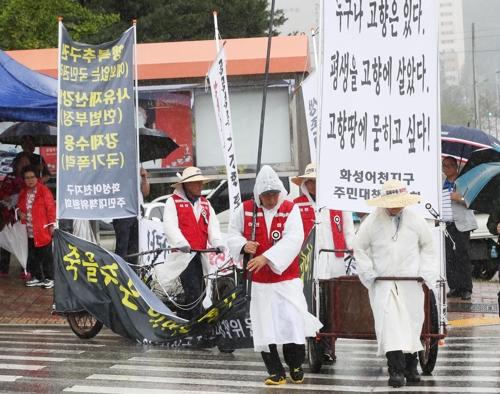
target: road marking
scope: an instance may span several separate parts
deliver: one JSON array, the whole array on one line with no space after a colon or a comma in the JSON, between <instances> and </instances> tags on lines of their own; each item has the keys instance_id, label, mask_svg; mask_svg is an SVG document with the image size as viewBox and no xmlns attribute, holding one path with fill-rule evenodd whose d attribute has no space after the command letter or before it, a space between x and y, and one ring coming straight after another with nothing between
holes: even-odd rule
<instances>
[{"instance_id":1,"label":"road marking","mask_svg":"<svg viewBox=\"0 0 500 394\"><path fill-rule=\"evenodd\" d=\"M87 347L96 348L105 347L108 345L100 344L87 344L80 342L76 343L60 342L62 343L52 342L52 339L50 345L53 346L62 346L66 347L70 346ZM4 341L0 340L0 344L6 344L29 345L47 345L47 342L42 342L20 341L7 341L9 340Z\"/></svg>"},{"instance_id":2,"label":"road marking","mask_svg":"<svg viewBox=\"0 0 500 394\"><path fill-rule=\"evenodd\" d=\"M0 347L0 352L13 352L34 353L47 353L68 354L81 354L86 352L82 350L76 350L54 349L39 349L17 348L12 348Z\"/></svg>"},{"instance_id":3,"label":"road marking","mask_svg":"<svg viewBox=\"0 0 500 394\"><path fill-rule=\"evenodd\" d=\"M65 358L47 357L40 357L22 356L2 355L0 355L0 359L8 360L12 360L33 361L40 361L59 362L63 362L69 359Z\"/></svg>"},{"instance_id":4,"label":"road marking","mask_svg":"<svg viewBox=\"0 0 500 394\"><path fill-rule=\"evenodd\" d=\"M136 394L139 392L142 394L179 394L183 392L186 393L194 393L194 391L169 390L153 389L146 389L142 388L139 390L136 388L121 388L113 387L91 386L87 386L78 385L62 390L65 392L94 393L99 394ZM218 391L213 392L203 391L203 394L222 394ZM224 394L240 394L233 392L228 392L224 391Z\"/></svg>"},{"instance_id":5,"label":"road marking","mask_svg":"<svg viewBox=\"0 0 500 394\"><path fill-rule=\"evenodd\" d=\"M0 369L11 370L18 370L16 369L23 370L34 370L32 371L40 370L46 367L47 366L40 365L36 365L16 364L1 364L0 362Z\"/></svg>"},{"instance_id":6,"label":"road marking","mask_svg":"<svg viewBox=\"0 0 500 394\"><path fill-rule=\"evenodd\" d=\"M4 375L0 375L0 382L13 382L19 379L23 378L23 376L18 376Z\"/></svg>"}]
</instances>

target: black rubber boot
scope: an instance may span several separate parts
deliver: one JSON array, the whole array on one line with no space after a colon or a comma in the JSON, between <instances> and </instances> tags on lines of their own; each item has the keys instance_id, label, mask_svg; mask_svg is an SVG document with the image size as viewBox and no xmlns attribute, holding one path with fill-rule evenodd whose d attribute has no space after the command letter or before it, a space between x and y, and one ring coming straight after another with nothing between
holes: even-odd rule
<instances>
[{"instance_id":1,"label":"black rubber boot","mask_svg":"<svg viewBox=\"0 0 500 394\"><path fill-rule=\"evenodd\" d=\"M388 385L397 388L397 387L401 387L405 385L405 378L402 372L393 367L389 367L389 373L390 377L388 381Z\"/></svg>"},{"instance_id":2,"label":"black rubber boot","mask_svg":"<svg viewBox=\"0 0 500 394\"><path fill-rule=\"evenodd\" d=\"M421 381L421 378L419 373L417 369L418 363L417 353L416 352L412 354L409 353L405 354L406 364L406 366L403 372L404 375L407 380L407 381L412 382L418 382L417 383Z\"/></svg>"}]
</instances>

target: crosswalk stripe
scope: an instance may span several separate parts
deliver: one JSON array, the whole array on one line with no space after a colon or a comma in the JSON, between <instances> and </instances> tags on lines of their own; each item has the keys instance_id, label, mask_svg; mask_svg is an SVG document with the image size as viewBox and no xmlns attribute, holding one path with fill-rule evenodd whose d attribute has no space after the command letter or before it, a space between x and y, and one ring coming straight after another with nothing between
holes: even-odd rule
<instances>
[{"instance_id":1,"label":"crosswalk stripe","mask_svg":"<svg viewBox=\"0 0 500 394\"><path fill-rule=\"evenodd\" d=\"M81 342L70 343L72 342L64 342L64 340L61 340L63 341L59 343L51 341L51 346L62 346L66 347L73 346L84 347L97 348L101 348L107 346L103 344L87 344L80 341ZM0 340L0 344L4 344L31 345L47 345L47 342L38 342L22 341L18 341Z\"/></svg>"},{"instance_id":2,"label":"crosswalk stripe","mask_svg":"<svg viewBox=\"0 0 500 394\"><path fill-rule=\"evenodd\" d=\"M23 378L23 376L19 376L5 375L0 375L0 382L13 382L17 380L18 379Z\"/></svg>"},{"instance_id":3,"label":"crosswalk stripe","mask_svg":"<svg viewBox=\"0 0 500 394\"><path fill-rule=\"evenodd\" d=\"M16 364L1 364L0 362L0 370L4 369L5 370L32 370L34 371L39 370L45 368L45 366L41 365L36 365Z\"/></svg>"},{"instance_id":4,"label":"crosswalk stripe","mask_svg":"<svg viewBox=\"0 0 500 394\"><path fill-rule=\"evenodd\" d=\"M67 392L91 393L100 394L137 394L138 392L137 388L108 387L96 386L90 386L76 385L65 389L62 391ZM181 391L177 390L147 389L141 388L140 391L141 394L169 394L190 393L198 393L198 391L191 391L185 390ZM220 391L203 391L203 394L220 394ZM224 394L240 394L236 393L224 391Z\"/></svg>"},{"instance_id":5,"label":"crosswalk stripe","mask_svg":"<svg viewBox=\"0 0 500 394\"><path fill-rule=\"evenodd\" d=\"M67 358L46 357L40 357L22 356L2 355L0 355L0 359L8 360L12 360L33 361L38 361L59 362L63 362L67 360Z\"/></svg>"},{"instance_id":6,"label":"crosswalk stripe","mask_svg":"<svg viewBox=\"0 0 500 394\"><path fill-rule=\"evenodd\" d=\"M17 348L12 348L0 347L0 352L15 352L36 353L47 353L68 354L81 354L86 352L82 350L77 350L55 349L39 349Z\"/></svg>"}]
</instances>

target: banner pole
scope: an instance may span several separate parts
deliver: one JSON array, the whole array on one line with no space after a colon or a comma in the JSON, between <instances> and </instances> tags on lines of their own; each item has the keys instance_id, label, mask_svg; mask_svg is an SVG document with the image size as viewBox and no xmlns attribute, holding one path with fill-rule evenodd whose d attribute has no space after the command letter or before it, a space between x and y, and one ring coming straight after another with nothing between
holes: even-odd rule
<instances>
[{"instance_id":1,"label":"banner pole","mask_svg":"<svg viewBox=\"0 0 500 394\"><path fill-rule=\"evenodd\" d=\"M219 33L217 16L217 12L215 10L213 13L215 31L215 35L216 47L217 53L218 53L220 49L219 40Z\"/></svg>"},{"instance_id":2,"label":"banner pole","mask_svg":"<svg viewBox=\"0 0 500 394\"><path fill-rule=\"evenodd\" d=\"M256 168L256 176L258 175L261 165L262 149L265 114L267 94L267 90L270 60L271 48L273 29L273 25L275 4L275 0L272 0L270 15L270 20L268 36L268 42L266 60L263 92L262 109L261 114L259 138L257 163ZM248 277L245 296L247 302L246 307L246 316L249 316L249 311L251 298L252 276L252 272L248 272ZM251 240L255 241L257 207L257 201L254 201L253 211ZM253 258L253 254L250 254L245 261L247 262ZM244 272L246 272L246 263L244 263Z\"/></svg>"},{"instance_id":3,"label":"banner pole","mask_svg":"<svg viewBox=\"0 0 500 394\"><path fill-rule=\"evenodd\" d=\"M137 21L133 19L134 43L133 59L134 63L134 76L135 98L135 114L136 136L136 173L138 189L138 198L137 202L138 204L137 211L138 231L138 235L137 244L140 250L141 218L141 209L142 181L140 174L140 168L141 164L140 161L139 138L139 112L138 83L138 68L137 45L137 38L136 25Z\"/></svg>"},{"instance_id":4,"label":"banner pole","mask_svg":"<svg viewBox=\"0 0 500 394\"><path fill-rule=\"evenodd\" d=\"M317 46L316 42L317 28L316 30L313 26L311 29L311 34L313 45L314 56L315 62L315 66L317 70L318 68L318 61Z\"/></svg>"},{"instance_id":5,"label":"banner pole","mask_svg":"<svg viewBox=\"0 0 500 394\"><path fill-rule=\"evenodd\" d=\"M62 22L63 18L59 16L58 21L58 85L58 91L57 114L57 130L56 163L56 201L58 202L57 206L60 207L60 205L63 201L63 199L59 198L60 194L60 188L59 188L61 161L59 155L61 145L59 128L61 119L60 116L60 112L61 102L60 98L61 86L61 56L62 34ZM60 208L56 209L56 228L58 225L58 221L60 216L59 212Z\"/></svg>"}]
</instances>

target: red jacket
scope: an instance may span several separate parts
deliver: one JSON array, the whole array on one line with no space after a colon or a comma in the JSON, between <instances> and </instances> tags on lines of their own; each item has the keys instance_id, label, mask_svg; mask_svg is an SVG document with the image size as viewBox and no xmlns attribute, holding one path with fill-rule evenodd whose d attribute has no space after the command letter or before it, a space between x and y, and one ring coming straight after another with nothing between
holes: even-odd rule
<instances>
[{"instance_id":1,"label":"red jacket","mask_svg":"<svg viewBox=\"0 0 500 394\"><path fill-rule=\"evenodd\" d=\"M293 202L299 207L302 220L303 224L304 234L304 242L308 236L314 225L316 219L315 214L315 210L308 198L305 194L301 196L294 199Z\"/></svg>"},{"instance_id":2,"label":"red jacket","mask_svg":"<svg viewBox=\"0 0 500 394\"><path fill-rule=\"evenodd\" d=\"M268 239L268 233L264 217L262 208L258 208L257 213L255 235L255 241L260 244L254 257L261 255L273 246L275 242L278 242L286 226L286 222L289 214L293 208L294 204L286 199L281 205L278 210L272 221L270 232L269 234L279 234L278 240L274 241L272 237ZM258 272L254 272L252 277L253 281L263 283L275 283L294 279L299 277L299 265L298 255L285 271L281 275L274 273L268 264L264 265ZM244 223L243 236L250 240L252 234L253 200L248 200L243 203L244 209Z\"/></svg>"},{"instance_id":3,"label":"red jacket","mask_svg":"<svg viewBox=\"0 0 500 394\"><path fill-rule=\"evenodd\" d=\"M49 189L43 185L39 178L37 186L37 192L34 199L32 209L33 222L34 242L35 247L43 247L50 243L52 240L48 227L43 227L47 224L56 222L56 207L54 199ZM17 206L21 212L27 213L26 205L27 201L27 186L25 185L22 189L19 195ZM22 221L24 225L27 221Z\"/></svg>"}]
</instances>

